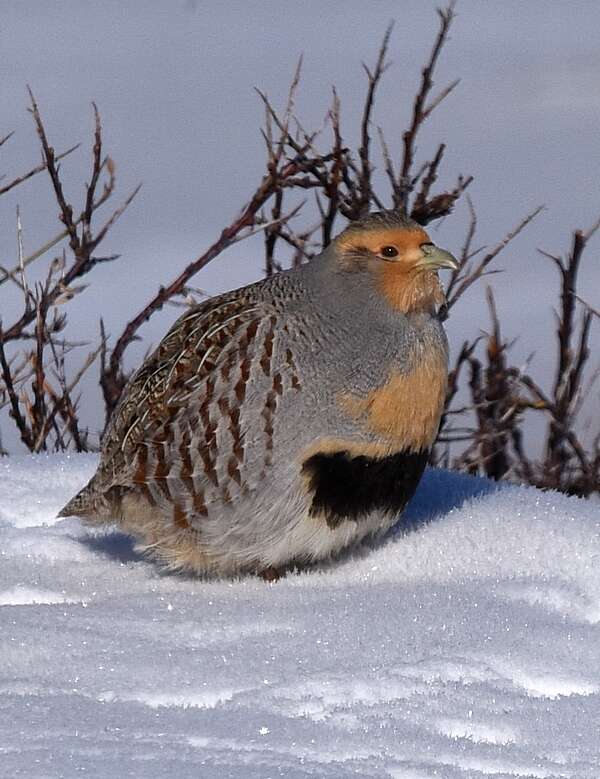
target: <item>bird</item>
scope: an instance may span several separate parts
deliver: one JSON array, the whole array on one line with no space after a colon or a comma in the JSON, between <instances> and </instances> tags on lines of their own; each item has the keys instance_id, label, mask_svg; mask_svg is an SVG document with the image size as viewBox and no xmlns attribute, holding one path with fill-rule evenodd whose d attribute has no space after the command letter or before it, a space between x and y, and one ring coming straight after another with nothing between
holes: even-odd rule
<instances>
[{"instance_id":1,"label":"bird","mask_svg":"<svg viewBox=\"0 0 600 779\"><path fill-rule=\"evenodd\" d=\"M59 517L77 516L89 524L115 523L137 541L137 547L167 569L214 578L255 574L272 581L286 571L335 558L363 540L383 535L399 518L420 481L439 427L448 381L448 343L440 317L446 299L437 271L459 267L451 253L434 245L425 229L400 211L382 209L352 221L310 262L201 302L180 317L126 385L105 433L98 470L86 486L61 510Z\"/></svg>"}]
</instances>

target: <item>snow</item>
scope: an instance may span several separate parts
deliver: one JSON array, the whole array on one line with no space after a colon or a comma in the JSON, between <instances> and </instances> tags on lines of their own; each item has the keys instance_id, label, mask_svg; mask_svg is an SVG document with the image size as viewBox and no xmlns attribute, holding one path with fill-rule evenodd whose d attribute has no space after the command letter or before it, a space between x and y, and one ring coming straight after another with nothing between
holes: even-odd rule
<instances>
[{"instance_id":1,"label":"snow","mask_svg":"<svg viewBox=\"0 0 600 779\"><path fill-rule=\"evenodd\" d=\"M503 778L600 777L600 504L435 470L428 472L400 528L374 547L366 546L337 563L268 584L253 577L213 583L164 573L136 553L132 541L112 528L93 533L74 519L55 520L57 509L93 474L94 456L11 457L0 461L0 777L195 777L286 777Z\"/></svg>"}]
</instances>

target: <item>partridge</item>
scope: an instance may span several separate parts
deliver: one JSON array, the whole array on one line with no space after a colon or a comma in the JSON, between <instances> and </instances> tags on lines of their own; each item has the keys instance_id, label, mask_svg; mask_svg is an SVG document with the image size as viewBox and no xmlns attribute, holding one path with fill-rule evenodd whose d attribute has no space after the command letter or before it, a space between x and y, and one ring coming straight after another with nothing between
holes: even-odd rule
<instances>
[{"instance_id":1,"label":"partridge","mask_svg":"<svg viewBox=\"0 0 600 779\"><path fill-rule=\"evenodd\" d=\"M436 247L422 227L398 212L381 211L352 223L317 257L308 264L221 295L193 307L180 318L126 386L105 436L99 467L92 479L62 510L59 516L78 516L90 523L116 522L168 568L224 577L252 571L271 578L278 570L332 557L366 537L385 532L397 519L418 485L438 430L447 387L447 341L437 312L446 300L436 271L457 266L452 254Z\"/></svg>"}]
</instances>

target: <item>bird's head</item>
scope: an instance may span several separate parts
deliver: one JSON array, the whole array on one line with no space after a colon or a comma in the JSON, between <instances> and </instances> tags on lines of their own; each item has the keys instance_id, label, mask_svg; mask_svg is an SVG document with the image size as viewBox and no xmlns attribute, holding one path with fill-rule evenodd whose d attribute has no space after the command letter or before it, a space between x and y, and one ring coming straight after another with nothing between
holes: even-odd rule
<instances>
[{"instance_id":1,"label":"bird's head","mask_svg":"<svg viewBox=\"0 0 600 779\"><path fill-rule=\"evenodd\" d=\"M333 242L335 264L340 271L351 274L355 273L364 278L364 273L373 281L376 289L394 309L403 312L435 310L446 301L437 274L440 268L457 269L458 263L448 251L438 248L419 224L396 211L383 211L373 213L349 225Z\"/></svg>"}]
</instances>

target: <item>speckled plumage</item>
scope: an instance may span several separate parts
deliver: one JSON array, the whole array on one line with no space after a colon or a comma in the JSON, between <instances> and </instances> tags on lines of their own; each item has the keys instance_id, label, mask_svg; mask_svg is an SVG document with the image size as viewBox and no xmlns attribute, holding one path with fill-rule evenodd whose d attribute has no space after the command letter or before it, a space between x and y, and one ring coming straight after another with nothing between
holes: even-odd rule
<instances>
[{"instance_id":1,"label":"speckled plumage","mask_svg":"<svg viewBox=\"0 0 600 779\"><path fill-rule=\"evenodd\" d=\"M107 430L98 471L87 486L60 513L80 516L91 523L116 521L167 565L204 574L229 575L246 571L259 571L326 558L367 535L387 530L416 487L439 424L447 377L447 344L436 310L443 298L435 269L450 262L448 254L432 249L426 232L405 218L387 211L352 225L308 265L219 296L188 310L175 324L128 384ZM377 240L394 241L399 253L393 261L379 257ZM342 496L349 479L354 489Z\"/></svg>"}]
</instances>

